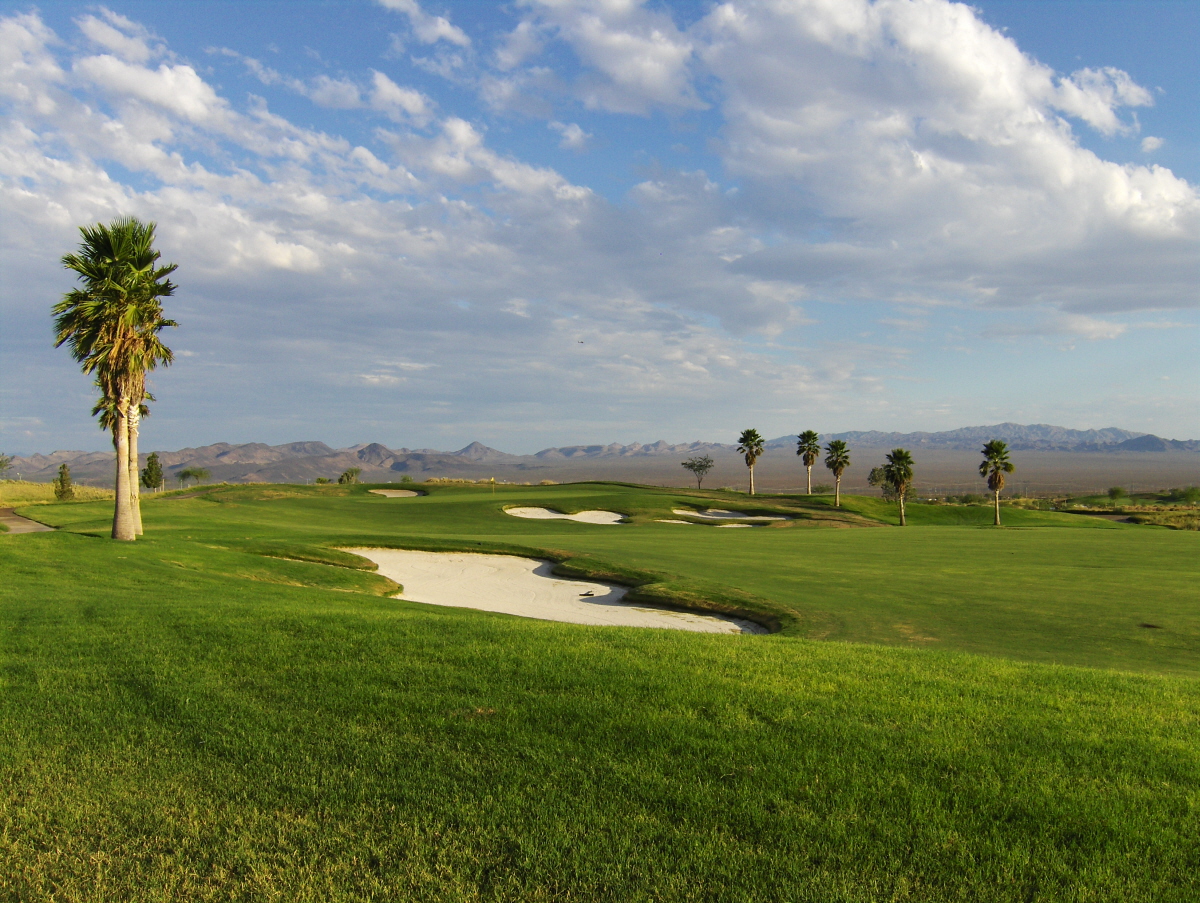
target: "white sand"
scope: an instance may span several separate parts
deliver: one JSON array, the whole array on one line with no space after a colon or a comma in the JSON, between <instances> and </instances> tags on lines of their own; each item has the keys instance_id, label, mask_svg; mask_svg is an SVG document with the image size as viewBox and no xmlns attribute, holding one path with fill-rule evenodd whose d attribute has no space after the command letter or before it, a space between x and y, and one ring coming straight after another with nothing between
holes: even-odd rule
<instances>
[{"instance_id":1,"label":"white sand","mask_svg":"<svg viewBox=\"0 0 1200 903\"><path fill-rule=\"evenodd\" d=\"M532 519L565 519L583 523L609 525L622 523L624 519L623 515L613 512L598 510L588 510L573 514L567 514L542 507L514 507L505 509L505 513L518 517Z\"/></svg>"},{"instance_id":2,"label":"white sand","mask_svg":"<svg viewBox=\"0 0 1200 903\"><path fill-rule=\"evenodd\" d=\"M373 489L369 492L390 498L398 498L417 497L423 494L412 490L386 489Z\"/></svg>"},{"instance_id":3,"label":"white sand","mask_svg":"<svg viewBox=\"0 0 1200 903\"><path fill-rule=\"evenodd\" d=\"M790 518L783 516L757 515L750 515L743 512L721 509L708 509L699 512L685 509L673 509L672 513L705 519L722 520L774 521L790 520Z\"/></svg>"},{"instance_id":4,"label":"white sand","mask_svg":"<svg viewBox=\"0 0 1200 903\"><path fill-rule=\"evenodd\" d=\"M752 528L759 525L749 524L740 524L721 524L717 525L717 529L724 528Z\"/></svg>"},{"instance_id":5,"label":"white sand","mask_svg":"<svg viewBox=\"0 0 1200 903\"><path fill-rule=\"evenodd\" d=\"M695 525L694 522L678 519L656 519L656 522L663 523L678 524L691 525Z\"/></svg>"},{"instance_id":6,"label":"white sand","mask_svg":"<svg viewBox=\"0 0 1200 903\"><path fill-rule=\"evenodd\" d=\"M582 624L651 627L722 633L766 633L765 629L750 621L643 607L621 602L626 588L596 582L558 578L551 574L552 562L502 555L375 549L346 549L378 564L378 572L404 586L400 598L421 603L507 613L532 618Z\"/></svg>"}]
</instances>

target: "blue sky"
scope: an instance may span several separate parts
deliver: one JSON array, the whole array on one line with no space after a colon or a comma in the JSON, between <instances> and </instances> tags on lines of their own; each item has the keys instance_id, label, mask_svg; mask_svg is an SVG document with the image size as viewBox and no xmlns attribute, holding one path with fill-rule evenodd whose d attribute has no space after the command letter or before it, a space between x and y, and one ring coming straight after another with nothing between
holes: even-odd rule
<instances>
[{"instance_id":1,"label":"blue sky","mask_svg":"<svg viewBox=\"0 0 1200 903\"><path fill-rule=\"evenodd\" d=\"M455 448L475 439L515 453L578 442L728 440L749 425L772 437L805 429L942 429L1007 420L1143 430L1174 438L1200 438L1200 197L1199 77L1200 5L1190 2L988 2L969 7L937 0L733 0L727 3L537 0L505 4L416 2L158 2L0 4L0 334L0 451L103 448L106 441L87 417L93 391L64 351L51 348L48 308L72 283L57 261L78 244L77 226L131 213L157 222L163 256L179 264L174 367L154 375L155 403L144 441L160 449L227 441L379 441L394 446Z\"/></svg>"}]
</instances>

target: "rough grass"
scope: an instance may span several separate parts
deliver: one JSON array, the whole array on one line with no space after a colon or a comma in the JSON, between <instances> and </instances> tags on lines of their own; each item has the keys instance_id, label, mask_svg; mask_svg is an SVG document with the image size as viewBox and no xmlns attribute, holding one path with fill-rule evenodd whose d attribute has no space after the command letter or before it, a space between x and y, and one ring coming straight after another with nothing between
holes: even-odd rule
<instances>
[{"instance_id":1,"label":"rough grass","mask_svg":"<svg viewBox=\"0 0 1200 903\"><path fill-rule=\"evenodd\" d=\"M55 503L54 486L50 483L35 483L24 481L6 480L0 482L0 506L26 505ZM112 490L77 484L73 484L76 502L86 501L111 500L115 497Z\"/></svg>"},{"instance_id":2,"label":"rough grass","mask_svg":"<svg viewBox=\"0 0 1200 903\"><path fill-rule=\"evenodd\" d=\"M690 501L745 509L732 500L609 485L510 490L444 487L421 499L387 500L361 493L264 498L252 487L146 504L147 538L125 545L104 539L107 505L48 505L38 515L78 530L3 538L0 550L0 899L267 900L1194 901L1200 893L1200 682L1187 667L1187 611L1195 611L1196 535L1127 525L993 528L824 529L808 525L734 530L646 523L617 527L517 520L500 509L516 499L566 510L608 506L641 518ZM930 612L970 602L956 637L883 646L805 639L802 620L776 636L722 636L556 624L392 601L394 586L336 548L374 538L383 543L557 550L565 559L758 598L783 609L841 619L844 637L904 618L918 631L940 623ZM1016 661L1071 653L1144 673ZM1134 633L1162 645L1133 645L1110 611L1164 622ZM1003 625L1041 611L1048 615L1017 636ZM988 656L945 650L990 645ZM761 503L804 511L786 498Z\"/></svg>"}]
</instances>

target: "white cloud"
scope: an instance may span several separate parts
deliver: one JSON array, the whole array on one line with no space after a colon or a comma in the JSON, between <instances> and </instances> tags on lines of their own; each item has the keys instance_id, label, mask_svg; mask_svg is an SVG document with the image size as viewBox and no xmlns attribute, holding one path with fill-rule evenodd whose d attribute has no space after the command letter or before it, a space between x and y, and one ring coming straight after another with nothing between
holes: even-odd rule
<instances>
[{"instance_id":1,"label":"white cloud","mask_svg":"<svg viewBox=\"0 0 1200 903\"><path fill-rule=\"evenodd\" d=\"M210 121L224 112L226 104L209 85L205 83L191 66L162 64L155 70L126 62L112 55L105 54L79 59L74 66L74 72L105 90L111 96L124 99L136 99L150 103L195 123Z\"/></svg>"},{"instance_id":2,"label":"white cloud","mask_svg":"<svg viewBox=\"0 0 1200 903\"><path fill-rule=\"evenodd\" d=\"M88 39L128 62L142 65L162 53L162 45L148 30L134 22L109 10L101 8L102 19L92 15L85 15L75 20L76 24Z\"/></svg>"},{"instance_id":3,"label":"white cloud","mask_svg":"<svg viewBox=\"0 0 1200 903\"><path fill-rule=\"evenodd\" d=\"M1061 336L1072 336L1094 341L1115 339L1127 332L1127 324L1117 323L1079 314L1060 314L1030 323L996 324L984 330L984 336L1006 338L1029 336L1056 337Z\"/></svg>"},{"instance_id":4,"label":"white cloud","mask_svg":"<svg viewBox=\"0 0 1200 903\"><path fill-rule=\"evenodd\" d=\"M533 21L524 20L518 24L516 28L505 37L495 52L496 65L502 71L509 71L539 53L543 45L543 39Z\"/></svg>"},{"instance_id":5,"label":"white cloud","mask_svg":"<svg viewBox=\"0 0 1200 903\"><path fill-rule=\"evenodd\" d=\"M593 137L591 133L587 133L577 123L563 123L552 119L548 124L548 128L559 133L561 137L560 147L573 150L581 150L585 148L589 140Z\"/></svg>"},{"instance_id":6,"label":"white cloud","mask_svg":"<svg viewBox=\"0 0 1200 903\"><path fill-rule=\"evenodd\" d=\"M394 120L399 121L406 117L418 125L423 125L428 122L432 114L432 102L420 92L411 88L399 86L383 73L374 70L371 100L371 107L385 113Z\"/></svg>"},{"instance_id":7,"label":"white cloud","mask_svg":"<svg viewBox=\"0 0 1200 903\"><path fill-rule=\"evenodd\" d=\"M1094 128L1107 135L1132 131L1135 127L1121 122L1116 111L1123 106L1149 106L1153 104L1153 98L1149 91L1135 84L1127 73L1118 69L1107 67L1101 70L1083 69L1060 81L1058 95L1053 102L1058 109L1081 118Z\"/></svg>"},{"instance_id":8,"label":"white cloud","mask_svg":"<svg viewBox=\"0 0 1200 903\"><path fill-rule=\"evenodd\" d=\"M432 16L424 12L416 0L377 0L381 5L388 9L402 13L406 16L415 36L424 44L434 44L440 41L445 41L458 46L467 47L471 44L470 38L459 28L450 23L446 18L439 16Z\"/></svg>"},{"instance_id":9,"label":"white cloud","mask_svg":"<svg viewBox=\"0 0 1200 903\"><path fill-rule=\"evenodd\" d=\"M1156 151L1162 147L1164 143L1162 138L1151 136L1146 136L1141 143L1141 151L1148 153Z\"/></svg>"},{"instance_id":10,"label":"white cloud","mask_svg":"<svg viewBox=\"0 0 1200 903\"><path fill-rule=\"evenodd\" d=\"M355 109L362 106L362 100L359 87L351 81L344 79L332 79L324 75L320 75L314 79L306 94L319 106L335 109Z\"/></svg>"},{"instance_id":11,"label":"white cloud","mask_svg":"<svg viewBox=\"0 0 1200 903\"><path fill-rule=\"evenodd\" d=\"M97 54L60 40L34 15L0 18L0 203L4 304L44 317L45 298L63 290L57 257L77 240L76 226L130 212L159 221L163 254L181 263L178 308L194 358L180 362L174 391L194 408L207 402L184 384L202 367L221 430L248 373L263 381L262 404L246 398L245 429L256 439L288 399L305 398L304 417L432 424L519 421L529 436L596 435L644 439L672 416L697 435L759 410L779 419L822 406L874 416L896 407L898 373L921 356L905 345L937 332L945 309L1020 326L990 329L990 336L1039 335L1134 341L1120 311L1195 305L1196 189L1161 167L1118 166L1080 148L1059 106L1062 81L961 7L942 3L726 3L685 33L655 7L615 2L562 9L523 5L533 41L573 41L586 73L531 66L534 43L489 83L513 86L497 109L518 109L526 92L561 103L566 93L606 109L679 111L698 104L693 75L710 90L723 130L709 146L727 168L706 172L654 168L616 204L553 168L498 146L525 123L497 117L490 133L439 94L444 106L372 69L293 77L239 56L273 99L288 90L360 112L354 139L291 122L264 98L223 97L212 77L166 53L132 61L136 48ZM591 136L561 110L544 114L521 136L578 150ZM1111 97L1109 110L1139 98L1111 72L1095 85L1076 73L1073 91ZM885 323L893 348L843 341L828 322L854 337ZM611 70L626 51L645 58L620 79ZM1105 125L1102 102L1087 114Z\"/></svg>"},{"instance_id":12,"label":"white cloud","mask_svg":"<svg viewBox=\"0 0 1200 903\"><path fill-rule=\"evenodd\" d=\"M557 36L569 44L583 63L595 72L580 79L576 89L587 107L617 112L643 113L653 106L663 105L677 108L698 109L706 106L696 95L691 82L690 66L694 48L692 41L680 31L667 13L646 9L642 0L587 0L577 3L560 3L553 0L530 0L536 19L530 23L530 29Z\"/></svg>"}]
</instances>

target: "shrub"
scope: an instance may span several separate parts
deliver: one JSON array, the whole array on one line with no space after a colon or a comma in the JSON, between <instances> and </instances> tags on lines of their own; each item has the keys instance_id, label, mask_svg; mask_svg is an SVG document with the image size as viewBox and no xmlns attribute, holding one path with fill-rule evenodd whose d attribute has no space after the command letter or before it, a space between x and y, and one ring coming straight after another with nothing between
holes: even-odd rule
<instances>
[{"instance_id":1,"label":"shrub","mask_svg":"<svg viewBox=\"0 0 1200 903\"><path fill-rule=\"evenodd\" d=\"M1110 500L1114 501L1127 496L1127 491L1122 487L1116 486L1108 489L1107 494Z\"/></svg>"},{"instance_id":2,"label":"shrub","mask_svg":"<svg viewBox=\"0 0 1200 903\"><path fill-rule=\"evenodd\" d=\"M337 482L340 484L355 484L359 482L359 476L361 473L361 468L357 467L351 467L342 473L338 478Z\"/></svg>"},{"instance_id":3,"label":"shrub","mask_svg":"<svg viewBox=\"0 0 1200 903\"><path fill-rule=\"evenodd\" d=\"M823 495L833 493L834 487L830 484L823 484L814 485L813 490L814 494Z\"/></svg>"},{"instance_id":4,"label":"shrub","mask_svg":"<svg viewBox=\"0 0 1200 903\"><path fill-rule=\"evenodd\" d=\"M314 480L315 484L319 485L323 485L330 484L331 480L325 477L319 477Z\"/></svg>"},{"instance_id":5,"label":"shrub","mask_svg":"<svg viewBox=\"0 0 1200 903\"><path fill-rule=\"evenodd\" d=\"M58 475L53 482L55 499L58 501L69 501L74 500L75 496L74 488L72 482L69 465L63 462L58 469Z\"/></svg>"}]
</instances>

